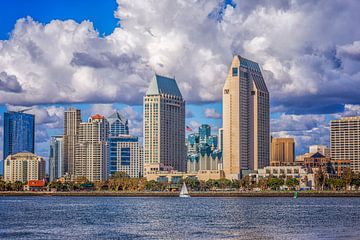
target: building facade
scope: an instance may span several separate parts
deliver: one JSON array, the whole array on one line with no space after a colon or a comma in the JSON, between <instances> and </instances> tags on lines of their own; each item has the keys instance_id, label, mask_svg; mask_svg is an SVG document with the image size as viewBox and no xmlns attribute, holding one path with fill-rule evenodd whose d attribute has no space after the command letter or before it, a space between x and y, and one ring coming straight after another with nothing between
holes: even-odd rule
<instances>
[{"instance_id":1,"label":"building facade","mask_svg":"<svg viewBox=\"0 0 360 240\"><path fill-rule=\"evenodd\" d=\"M202 124L199 128L199 143L202 144L207 144L210 136L211 134L211 127L207 124Z\"/></svg>"},{"instance_id":2,"label":"building facade","mask_svg":"<svg viewBox=\"0 0 360 240\"><path fill-rule=\"evenodd\" d=\"M128 135L129 135L128 119L126 119L123 115L118 112L116 112L106 118L109 124L109 136Z\"/></svg>"},{"instance_id":3,"label":"building facade","mask_svg":"<svg viewBox=\"0 0 360 240\"><path fill-rule=\"evenodd\" d=\"M64 124L63 147L63 154L64 168L64 172L69 174L72 175L74 174L75 148L78 139L80 123L81 123L81 111L72 107L70 108L64 112Z\"/></svg>"},{"instance_id":4,"label":"building facade","mask_svg":"<svg viewBox=\"0 0 360 240\"><path fill-rule=\"evenodd\" d=\"M218 144L219 148L223 153L223 128L219 128L218 133Z\"/></svg>"},{"instance_id":5,"label":"building facade","mask_svg":"<svg viewBox=\"0 0 360 240\"><path fill-rule=\"evenodd\" d=\"M3 159L6 159L7 156L21 152L29 152L34 153L35 139L35 116L31 114L27 114L22 112L15 112L12 111L4 113L4 126Z\"/></svg>"},{"instance_id":6,"label":"building facade","mask_svg":"<svg viewBox=\"0 0 360 240\"><path fill-rule=\"evenodd\" d=\"M294 138L272 138L271 141L271 152L270 165L273 166L281 166L290 164L294 163L295 157L295 143Z\"/></svg>"},{"instance_id":7,"label":"building facade","mask_svg":"<svg viewBox=\"0 0 360 240\"><path fill-rule=\"evenodd\" d=\"M318 152L327 157L330 157L330 148L326 147L328 146L322 145L311 145L313 146L309 146L309 153L316 153Z\"/></svg>"},{"instance_id":8,"label":"building facade","mask_svg":"<svg viewBox=\"0 0 360 240\"><path fill-rule=\"evenodd\" d=\"M64 171L63 150L63 136L52 136L51 139L50 146L49 167L49 177L50 181L53 181L63 176L64 175Z\"/></svg>"},{"instance_id":9,"label":"building facade","mask_svg":"<svg viewBox=\"0 0 360 240\"><path fill-rule=\"evenodd\" d=\"M119 135L115 137L109 137L108 141L109 143L109 176L117 172L123 172L127 173L130 177L135 178L144 177L144 165L143 158L142 149L139 144L138 137L127 135Z\"/></svg>"},{"instance_id":10,"label":"building facade","mask_svg":"<svg viewBox=\"0 0 360 240\"><path fill-rule=\"evenodd\" d=\"M107 172L108 166L108 123L104 116L98 114L91 116L87 122L80 123L78 138L76 146L75 163L75 178L83 177L90 181L101 181L106 180L108 176Z\"/></svg>"},{"instance_id":11,"label":"building facade","mask_svg":"<svg viewBox=\"0 0 360 240\"><path fill-rule=\"evenodd\" d=\"M331 157L332 160L349 160L351 170L356 173L360 173L360 116L355 117L348 117L337 120L331 120L330 126Z\"/></svg>"},{"instance_id":12,"label":"building facade","mask_svg":"<svg viewBox=\"0 0 360 240\"><path fill-rule=\"evenodd\" d=\"M255 170L270 165L270 130L269 123L270 119L269 106L269 94L259 66L256 62L251 61L240 56L234 56L223 88L223 161L226 178L232 179L241 177L242 171L251 170Z\"/></svg>"},{"instance_id":13,"label":"building facade","mask_svg":"<svg viewBox=\"0 0 360 240\"><path fill-rule=\"evenodd\" d=\"M4 181L14 182L18 181L22 182L26 182L32 180L41 180L45 178L45 166L46 164L44 159L32 153L27 152L15 153L17 154L10 155L5 159L4 164Z\"/></svg>"},{"instance_id":14,"label":"building facade","mask_svg":"<svg viewBox=\"0 0 360 240\"><path fill-rule=\"evenodd\" d=\"M182 97L181 93L175 80L171 78L155 75L152 80L144 98L143 112L144 130L144 156L145 172L155 170L160 171L166 169L175 169L179 171L186 171L186 158L185 135L185 102Z\"/></svg>"}]
</instances>

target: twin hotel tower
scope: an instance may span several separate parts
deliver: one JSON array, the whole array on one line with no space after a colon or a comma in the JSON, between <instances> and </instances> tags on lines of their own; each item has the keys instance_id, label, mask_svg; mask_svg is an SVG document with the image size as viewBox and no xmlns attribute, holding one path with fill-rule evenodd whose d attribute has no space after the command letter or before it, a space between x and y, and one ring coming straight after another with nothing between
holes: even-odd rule
<instances>
[{"instance_id":1,"label":"twin hotel tower","mask_svg":"<svg viewBox=\"0 0 360 240\"><path fill-rule=\"evenodd\" d=\"M270 166L270 130L269 93L258 64L240 56L234 56L223 88L223 128L219 128L219 135L211 135L211 127L206 124L200 125L198 133L190 133L186 140L185 129L193 131L185 125L185 102L175 80L164 76L155 75L152 80L144 98L143 108L143 147L139 143L138 138L129 134L128 121L118 111L107 117L98 114L91 116L87 122L82 122L80 110L73 108L66 110L64 116L64 134L60 136L53 136L51 140L49 166L50 181L58 179L73 180L84 178L91 181L103 181L116 172L125 172L131 177L145 177L149 180L162 180L194 176L201 180L224 178L238 179L250 173ZM44 161L34 154L34 116L21 112L6 112L4 119L4 179L11 181L18 180L27 182L30 178L43 179L45 172ZM352 158L351 167L356 172L360 171L359 154L354 157L342 154L341 141L335 139L343 133L338 125L331 137L336 150L341 149L340 153L332 154L338 158ZM282 154L289 156L290 162L294 162L294 142L288 143L284 140ZM359 134L360 118L350 118L357 121ZM34 161L33 165L26 166L30 158ZM272 156L280 155L272 152Z\"/></svg>"}]
</instances>

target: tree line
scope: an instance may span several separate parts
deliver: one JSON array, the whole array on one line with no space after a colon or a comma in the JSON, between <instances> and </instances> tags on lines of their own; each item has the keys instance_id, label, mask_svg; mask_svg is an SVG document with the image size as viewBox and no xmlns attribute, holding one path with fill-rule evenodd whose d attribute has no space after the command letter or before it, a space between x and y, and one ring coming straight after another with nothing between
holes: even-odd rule
<instances>
[{"instance_id":1,"label":"tree line","mask_svg":"<svg viewBox=\"0 0 360 240\"><path fill-rule=\"evenodd\" d=\"M228 191L237 190L250 191L255 189L264 191L267 190L278 190L285 186L290 190L299 190L301 183L307 184L307 178L303 179L279 177L279 178L272 176L260 178L256 181L249 176L246 176L240 180L219 179L215 180L212 179L205 181L198 180L197 178L191 177L175 182L161 182L152 180L148 181L144 178L130 178L125 172L117 172L105 181L90 182L85 178L79 178L73 182L70 181L66 182L54 181L47 183L47 190L64 191L128 191L132 192L139 191L178 191L184 181L190 191L208 191L221 190ZM320 170L314 175L315 187L318 190L330 190L337 191L349 189L351 187L358 190L360 186L360 174L353 174L350 170L340 177L330 177L325 173ZM0 180L0 191L22 191L25 184L18 181L13 183Z\"/></svg>"}]
</instances>

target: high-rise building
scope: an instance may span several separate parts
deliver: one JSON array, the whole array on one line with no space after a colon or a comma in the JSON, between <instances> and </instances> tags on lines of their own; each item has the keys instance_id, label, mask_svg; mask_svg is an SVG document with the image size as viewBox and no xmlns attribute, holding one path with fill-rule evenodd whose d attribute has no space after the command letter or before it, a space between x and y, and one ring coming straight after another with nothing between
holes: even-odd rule
<instances>
[{"instance_id":1,"label":"high-rise building","mask_svg":"<svg viewBox=\"0 0 360 240\"><path fill-rule=\"evenodd\" d=\"M327 157L330 157L330 148L326 147L328 146L322 145L311 145L313 146L309 146L309 153L316 153L318 152Z\"/></svg>"},{"instance_id":2,"label":"high-rise building","mask_svg":"<svg viewBox=\"0 0 360 240\"><path fill-rule=\"evenodd\" d=\"M138 137L127 135L119 135L115 137L109 137L108 141L109 143L109 176L117 172L123 172L127 173L131 177L137 177L135 178L143 177L144 173L144 167L141 147L139 146Z\"/></svg>"},{"instance_id":3,"label":"high-rise building","mask_svg":"<svg viewBox=\"0 0 360 240\"><path fill-rule=\"evenodd\" d=\"M74 173L75 149L75 145L77 144L79 129L81 121L81 113L79 109L76 109L72 107L69 108L69 109L64 112L64 124L63 147L63 154L64 168L64 172L73 175Z\"/></svg>"},{"instance_id":4,"label":"high-rise building","mask_svg":"<svg viewBox=\"0 0 360 240\"><path fill-rule=\"evenodd\" d=\"M270 165L273 166L281 166L290 164L294 162L295 156L295 145L294 138L272 138L271 141L271 154Z\"/></svg>"},{"instance_id":5,"label":"high-rise building","mask_svg":"<svg viewBox=\"0 0 360 240\"><path fill-rule=\"evenodd\" d=\"M360 116L355 117L348 117L337 120L332 120L330 126L331 157L331 159L337 161L341 160L343 161L350 160L350 167L354 173L360 173Z\"/></svg>"},{"instance_id":6,"label":"high-rise building","mask_svg":"<svg viewBox=\"0 0 360 240\"><path fill-rule=\"evenodd\" d=\"M187 152L188 154L197 153L199 146L199 134L197 133L191 133L193 134L189 134L187 138L188 138L187 145Z\"/></svg>"},{"instance_id":7,"label":"high-rise building","mask_svg":"<svg viewBox=\"0 0 360 240\"><path fill-rule=\"evenodd\" d=\"M107 179L108 147L108 123L104 116L97 114L89 118L88 122L84 122L80 123L78 138L76 146L75 163L75 178L84 177L90 181L101 181Z\"/></svg>"},{"instance_id":8,"label":"high-rise building","mask_svg":"<svg viewBox=\"0 0 360 240\"><path fill-rule=\"evenodd\" d=\"M46 164L44 159L32 153L28 152L21 152L9 156L5 159L4 164L4 181L16 182L14 181L26 182L30 180L41 180L45 178L45 166Z\"/></svg>"},{"instance_id":9,"label":"high-rise building","mask_svg":"<svg viewBox=\"0 0 360 240\"><path fill-rule=\"evenodd\" d=\"M208 137L208 140L207 144L212 148L210 149L214 150L218 148L218 136L216 135L212 135Z\"/></svg>"},{"instance_id":10,"label":"high-rise building","mask_svg":"<svg viewBox=\"0 0 360 240\"><path fill-rule=\"evenodd\" d=\"M63 150L63 136L52 136L51 138L50 147L49 168L49 173L50 181L53 181L63 176L64 175L64 171Z\"/></svg>"},{"instance_id":11,"label":"high-rise building","mask_svg":"<svg viewBox=\"0 0 360 240\"><path fill-rule=\"evenodd\" d=\"M118 112L116 112L106 118L109 124L109 136L128 135L129 135L128 120L122 115Z\"/></svg>"},{"instance_id":12,"label":"high-rise building","mask_svg":"<svg viewBox=\"0 0 360 240\"><path fill-rule=\"evenodd\" d=\"M29 152L34 153L35 131L35 116L31 114L27 114L23 112L16 112L10 111L4 113L4 132L3 159L5 160L7 156L21 152Z\"/></svg>"},{"instance_id":13,"label":"high-rise building","mask_svg":"<svg viewBox=\"0 0 360 240\"><path fill-rule=\"evenodd\" d=\"M208 140L211 134L211 127L207 124L202 124L199 128L199 140L200 144L207 144L208 142Z\"/></svg>"},{"instance_id":14,"label":"high-rise building","mask_svg":"<svg viewBox=\"0 0 360 240\"><path fill-rule=\"evenodd\" d=\"M145 175L147 171L156 171L168 169L175 169L179 171L186 171L186 159L185 136L185 102L182 97L181 93L175 80L171 78L155 75L152 80L144 98L144 118L144 153Z\"/></svg>"},{"instance_id":15,"label":"high-rise building","mask_svg":"<svg viewBox=\"0 0 360 240\"><path fill-rule=\"evenodd\" d=\"M269 111L269 94L259 66L257 63L249 60L240 56L234 56L227 76L223 90L223 161L226 178L239 178L244 170L256 170L269 165L270 152Z\"/></svg>"},{"instance_id":16,"label":"high-rise building","mask_svg":"<svg viewBox=\"0 0 360 240\"><path fill-rule=\"evenodd\" d=\"M219 128L218 133L218 144L219 148L223 153L223 128Z\"/></svg>"}]
</instances>

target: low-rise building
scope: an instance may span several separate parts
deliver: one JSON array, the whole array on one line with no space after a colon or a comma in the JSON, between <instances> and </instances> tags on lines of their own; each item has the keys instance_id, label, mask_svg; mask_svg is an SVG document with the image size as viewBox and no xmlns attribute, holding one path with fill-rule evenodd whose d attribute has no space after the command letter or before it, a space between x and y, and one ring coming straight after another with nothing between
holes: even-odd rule
<instances>
[{"instance_id":1,"label":"low-rise building","mask_svg":"<svg viewBox=\"0 0 360 240\"><path fill-rule=\"evenodd\" d=\"M26 182L30 180L41 180L45 178L45 167L46 163L44 159L41 157L29 152L23 152L11 155L10 155L5 159L4 164L4 181L14 182L18 181L22 182Z\"/></svg>"},{"instance_id":2,"label":"low-rise building","mask_svg":"<svg viewBox=\"0 0 360 240\"><path fill-rule=\"evenodd\" d=\"M25 186L24 184L24 190L27 191L39 191L46 190L45 183L46 185L46 181L44 180L30 180L30 182L29 180Z\"/></svg>"},{"instance_id":3,"label":"low-rise building","mask_svg":"<svg viewBox=\"0 0 360 240\"><path fill-rule=\"evenodd\" d=\"M167 182L178 183L180 179L185 179L189 177L196 178L201 181L206 181L210 179L221 179L225 177L224 171L222 170L202 170L196 173L189 173L174 171L158 171L150 172L145 176L148 181L154 180L160 182Z\"/></svg>"}]
</instances>

